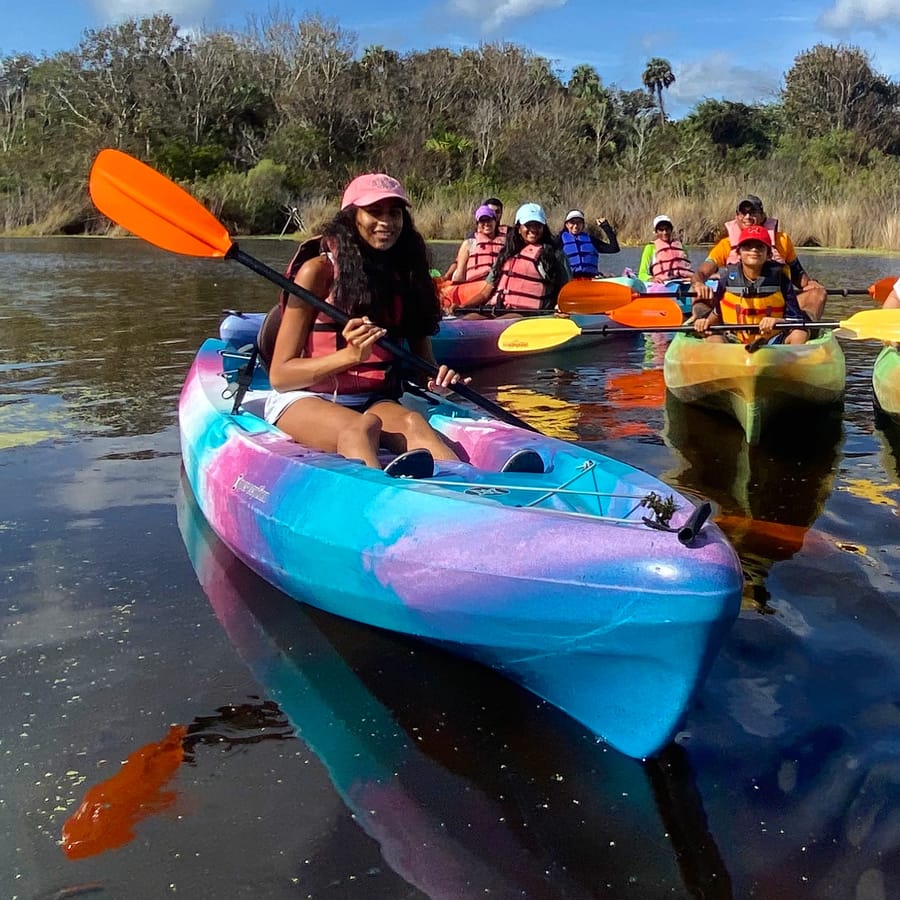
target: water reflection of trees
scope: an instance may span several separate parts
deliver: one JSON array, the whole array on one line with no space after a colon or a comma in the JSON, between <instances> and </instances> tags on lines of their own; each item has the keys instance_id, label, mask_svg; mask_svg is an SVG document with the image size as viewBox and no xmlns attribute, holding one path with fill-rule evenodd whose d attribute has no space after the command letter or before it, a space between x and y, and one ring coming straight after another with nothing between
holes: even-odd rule
<instances>
[{"instance_id":1,"label":"water reflection of trees","mask_svg":"<svg viewBox=\"0 0 900 900\"><path fill-rule=\"evenodd\" d=\"M272 303L274 288L267 282L230 263L187 259L162 252L136 240L59 240L30 243L5 242L14 252L0 256L0 278L11 277L15 267L16 289L0 300L0 315L4 316L3 356L15 365L5 375L7 392L16 392L26 399L41 392L60 395L79 431L91 435L121 436L154 434L174 423L181 384L200 341L215 333L222 307L261 309ZM258 242L275 265L290 254L290 243Z\"/></svg>"}]
</instances>

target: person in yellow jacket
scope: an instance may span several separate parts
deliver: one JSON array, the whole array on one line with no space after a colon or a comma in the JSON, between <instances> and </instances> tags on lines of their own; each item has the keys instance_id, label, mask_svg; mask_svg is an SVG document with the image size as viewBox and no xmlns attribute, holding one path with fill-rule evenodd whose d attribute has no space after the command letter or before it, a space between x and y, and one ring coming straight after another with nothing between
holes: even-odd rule
<instances>
[{"instance_id":1,"label":"person in yellow jacket","mask_svg":"<svg viewBox=\"0 0 900 900\"><path fill-rule=\"evenodd\" d=\"M789 267L791 279L797 290L798 303L811 320L816 321L822 319L827 293L823 285L809 276L801 264L789 235L778 228L778 220L768 216L759 197L748 194L738 202L734 219L726 223L727 235L711 248L706 259L696 268L691 287L703 301L708 301L713 295L713 289L704 283L721 268L737 260L737 253L735 239L742 230L752 225L765 228L770 235L772 259Z\"/></svg>"}]
</instances>

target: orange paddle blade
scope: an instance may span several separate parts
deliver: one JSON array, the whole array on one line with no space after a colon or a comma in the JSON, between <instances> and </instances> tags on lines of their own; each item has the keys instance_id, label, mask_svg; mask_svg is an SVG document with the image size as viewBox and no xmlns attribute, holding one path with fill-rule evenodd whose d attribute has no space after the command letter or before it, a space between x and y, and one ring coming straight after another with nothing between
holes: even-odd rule
<instances>
[{"instance_id":1,"label":"orange paddle blade","mask_svg":"<svg viewBox=\"0 0 900 900\"><path fill-rule=\"evenodd\" d=\"M655 297L651 295L646 296L638 295L636 299L627 305L609 312L609 317L618 323L636 328L662 328L680 326L685 318L681 309L675 301L661 296Z\"/></svg>"},{"instance_id":2,"label":"orange paddle blade","mask_svg":"<svg viewBox=\"0 0 900 900\"><path fill-rule=\"evenodd\" d=\"M454 286L454 307L464 307L474 301L484 288L486 283L483 279L479 281L460 283Z\"/></svg>"},{"instance_id":3,"label":"orange paddle blade","mask_svg":"<svg viewBox=\"0 0 900 900\"><path fill-rule=\"evenodd\" d=\"M558 294L557 304L560 310L567 313L594 314L605 313L631 303L634 298L638 296L629 285L613 282L595 281L587 279L572 279L563 286Z\"/></svg>"},{"instance_id":4,"label":"orange paddle blade","mask_svg":"<svg viewBox=\"0 0 900 900\"><path fill-rule=\"evenodd\" d=\"M99 211L132 233L161 248L181 254L211 258L224 258L232 247L232 242L224 226L194 198L161 174L128 154L114 149L105 149L98 154L91 168L89 183L90 197Z\"/></svg>"},{"instance_id":5,"label":"orange paddle blade","mask_svg":"<svg viewBox=\"0 0 900 900\"><path fill-rule=\"evenodd\" d=\"M868 294L879 304L883 304L893 289L895 284L899 278L892 276L888 276L877 281L868 287Z\"/></svg>"},{"instance_id":6,"label":"orange paddle blade","mask_svg":"<svg viewBox=\"0 0 900 900\"><path fill-rule=\"evenodd\" d=\"M454 283L448 279L434 279L437 285L442 307L445 312L463 307L472 302L485 286L484 280L474 282Z\"/></svg>"}]
</instances>

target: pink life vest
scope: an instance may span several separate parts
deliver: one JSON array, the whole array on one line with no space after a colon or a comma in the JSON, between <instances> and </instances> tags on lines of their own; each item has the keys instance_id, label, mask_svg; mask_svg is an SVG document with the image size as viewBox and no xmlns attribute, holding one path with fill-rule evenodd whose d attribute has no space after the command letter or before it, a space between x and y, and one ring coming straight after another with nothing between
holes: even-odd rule
<instances>
[{"instance_id":1,"label":"pink life vest","mask_svg":"<svg viewBox=\"0 0 900 900\"><path fill-rule=\"evenodd\" d=\"M740 234L743 229L734 218L724 224L731 244L731 249L726 261L726 266L740 261L737 246ZM778 226L778 220L770 217L765 220L763 227L768 231L772 241L771 260L784 264L785 260L782 254L776 248L776 237Z\"/></svg>"},{"instance_id":2,"label":"pink life vest","mask_svg":"<svg viewBox=\"0 0 900 900\"><path fill-rule=\"evenodd\" d=\"M543 244L526 244L518 254L506 260L497 282L497 289L492 299L492 303L512 310L519 309L541 309L548 294L549 285L540 272L537 264L543 248Z\"/></svg>"},{"instance_id":3,"label":"pink life vest","mask_svg":"<svg viewBox=\"0 0 900 900\"><path fill-rule=\"evenodd\" d=\"M505 242L505 237L499 233L493 238L489 238L485 235L476 233L472 239L474 246L472 246L466 263L465 282L482 281L491 270Z\"/></svg>"},{"instance_id":4,"label":"pink life vest","mask_svg":"<svg viewBox=\"0 0 900 900\"><path fill-rule=\"evenodd\" d=\"M670 242L657 238L654 242L654 251L649 269L653 282L659 282L690 277L693 271L690 260L685 251L682 242L676 239Z\"/></svg>"},{"instance_id":5,"label":"pink life vest","mask_svg":"<svg viewBox=\"0 0 900 900\"><path fill-rule=\"evenodd\" d=\"M352 368L328 377L303 389L315 393L340 394L395 393L395 380L391 371L394 355L377 343L368 360ZM308 336L302 355L307 358L326 356L346 346L341 334L343 327L330 317L319 312ZM269 312L260 329L257 340L260 357L266 366L270 365L278 330L289 294L282 290L277 305ZM284 275L292 281L304 263L319 255L327 255L333 267L332 286L337 276L337 267L330 254L322 247L320 235L302 242L288 266ZM379 323L388 329L388 336L396 341L395 331L402 318L402 299L397 295L389 322ZM333 304L333 295L331 291L325 301Z\"/></svg>"}]
</instances>

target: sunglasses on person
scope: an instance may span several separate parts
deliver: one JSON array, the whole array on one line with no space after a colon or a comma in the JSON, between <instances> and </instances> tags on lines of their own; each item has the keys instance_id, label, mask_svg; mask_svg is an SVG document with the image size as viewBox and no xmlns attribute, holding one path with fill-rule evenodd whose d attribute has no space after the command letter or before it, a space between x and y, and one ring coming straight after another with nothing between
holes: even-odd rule
<instances>
[{"instance_id":1,"label":"sunglasses on person","mask_svg":"<svg viewBox=\"0 0 900 900\"><path fill-rule=\"evenodd\" d=\"M752 240L741 243L739 247L740 250L750 250L764 252L767 248L768 245L761 241Z\"/></svg>"}]
</instances>

